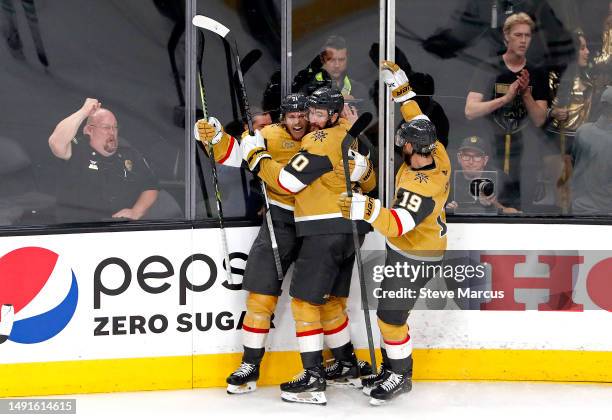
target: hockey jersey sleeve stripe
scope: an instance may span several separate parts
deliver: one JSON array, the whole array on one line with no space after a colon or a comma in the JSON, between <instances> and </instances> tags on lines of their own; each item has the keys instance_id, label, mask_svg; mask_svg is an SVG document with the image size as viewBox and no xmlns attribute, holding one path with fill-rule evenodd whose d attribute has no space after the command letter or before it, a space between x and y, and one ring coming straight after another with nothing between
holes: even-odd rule
<instances>
[{"instance_id":1,"label":"hockey jersey sleeve stripe","mask_svg":"<svg viewBox=\"0 0 612 420\"><path fill-rule=\"evenodd\" d=\"M307 185L303 183L295 176L284 169L282 169L279 175L277 183L284 190L288 192L293 194L297 193L306 187Z\"/></svg>"},{"instance_id":2,"label":"hockey jersey sleeve stripe","mask_svg":"<svg viewBox=\"0 0 612 420\"><path fill-rule=\"evenodd\" d=\"M318 328L320 329L308 330L309 331L296 332L296 337L305 337L315 335L324 333L322 328Z\"/></svg>"},{"instance_id":3,"label":"hockey jersey sleeve stripe","mask_svg":"<svg viewBox=\"0 0 612 420\"><path fill-rule=\"evenodd\" d=\"M243 325L243 330L253 333L255 333L264 334L269 332L269 329L265 329L259 328L249 327L248 325L244 324Z\"/></svg>"},{"instance_id":4,"label":"hockey jersey sleeve stripe","mask_svg":"<svg viewBox=\"0 0 612 420\"><path fill-rule=\"evenodd\" d=\"M416 225L415 221L409 212L405 210L400 208L392 209L391 208L391 212L397 224L399 233L398 236L400 236L413 229Z\"/></svg>"},{"instance_id":5,"label":"hockey jersey sleeve stripe","mask_svg":"<svg viewBox=\"0 0 612 420\"><path fill-rule=\"evenodd\" d=\"M240 168L242 165L242 158L240 148L234 146L238 143L234 137L230 136L230 138L225 155L224 153L220 159L216 159L217 163L223 164L225 166Z\"/></svg>"},{"instance_id":6,"label":"hockey jersey sleeve stripe","mask_svg":"<svg viewBox=\"0 0 612 420\"><path fill-rule=\"evenodd\" d=\"M226 154L220 159L219 159L218 163L223 164L231 155L234 148L235 140L233 136L230 136L230 141L227 150Z\"/></svg>"},{"instance_id":7,"label":"hockey jersey sleeve stripe","mask_svg":"<svg viewBox=\"0 0 612 420\"><path fill-rule=\"evenodd\" d=\"M345 321L339 326L331 330L325 331L324 332L325 335L330 335L335 334L341 331L348 326L348 316Z\"/></svg>"},{"instance_id":8,"label":"hockey jersey sleeve stripe","mask_svg":"<svg viewBox=\"0 0 612 420\"><path fill-rule=\"evenodd\" d=\"M403 233L403 227L401 221L398 216L395 210L391 209L390 211L397 225L398 229L398 236L401 236Z\"/></svg>"}]
</instances>

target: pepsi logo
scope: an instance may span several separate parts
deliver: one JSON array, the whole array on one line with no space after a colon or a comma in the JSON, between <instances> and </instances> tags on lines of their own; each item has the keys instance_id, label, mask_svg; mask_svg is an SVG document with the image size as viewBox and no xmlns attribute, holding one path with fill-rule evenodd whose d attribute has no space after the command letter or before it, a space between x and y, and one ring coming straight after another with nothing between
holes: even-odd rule
<instances>
[{"instance_id":1,"label":"pepsi logo","mask_svg":"<svg viewBox=\"0 0 612 420\"><path fill-rule=\"evenodd\" d=\"M0 258L0 343L8 340L16 343L29 344L38 343L51 339L62 331L68 324L74 315L78 301L78 286L75 274L63 259L56 253L47 249L38 247L25 247L11 251Z\"/></svg>"}]
</instances>

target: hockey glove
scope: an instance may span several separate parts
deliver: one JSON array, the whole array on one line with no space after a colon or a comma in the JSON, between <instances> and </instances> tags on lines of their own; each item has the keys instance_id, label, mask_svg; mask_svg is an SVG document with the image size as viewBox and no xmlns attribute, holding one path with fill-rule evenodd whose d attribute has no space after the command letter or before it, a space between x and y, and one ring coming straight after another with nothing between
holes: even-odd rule
<instances>
[{"instance_id":1,"label":"hockey glove","mask_svg":"<svg viewBox=\"0 0 612 420\"><path fill-rule=\"evenodd\" d=\"M247 135L241 140L240 145L243 160L246 162L250 170L254 172L257 172L257 167L262 158L271 158L271 156L266 149L265 142L263 137L257 129L254 135Z\"/></svg>"},{"instance_id":2,"label":"hockey glove","mask_svg":"<svg viewBox=\"0 0 612 420\"><path fill-rule=\"evenodd\" d=\"M209 117L208 120L202 119L198 120L194 126L194 137L201 142L206 146L210 144L214 145L220 142L225 137L230 137L224 132L222 124L214 117Z\"/></svg>"},{"instance_id":3,"label":"hockey glove","mask_svg":"<svg viewBox=\"0 0 612 420\"><path fill-rule=\"evenodd\" d=\"M412 90L405 72L396 64L390 61L382 61L381 68L381 76L385 84L391 88L391 94L394 102L401 103L413 98L416 94Z\"/></svg>"},{"instance_id":4,"label":"hockey glove","mask_svg":"<svg viewBox=\"0 0 612 420\"><path fill-rule=\"evenodd\" d=\"M349 149L349 170L351 182L360 182L360 183L369 181L375 175L371 161L366 157L351 149ZM343 161L341 161L334 167L334 171L337 176L344 179L344 172Z\"/></svg>"},{"instance_id":5,"label":"hockey glove","mask_svg":"<svg viewBox=\"0 0 612 420\"><path fill-rule=\"evenodd\" d=\"M354 220L364 220L370 223L374 222L380 213L381 205L379 200L354 192L352 197L348 197L347 193L345 192L340 194L337 202L344 218Z\"/></svg>"}]
</instances>

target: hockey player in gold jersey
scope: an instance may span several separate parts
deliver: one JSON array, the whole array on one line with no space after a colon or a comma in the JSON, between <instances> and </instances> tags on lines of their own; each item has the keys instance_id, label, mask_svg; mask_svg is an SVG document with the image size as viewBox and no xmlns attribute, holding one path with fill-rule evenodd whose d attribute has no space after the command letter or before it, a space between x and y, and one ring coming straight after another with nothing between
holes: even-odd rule
<instances>
[{"instance_id":1,"label":"hockey player in gold jersey","mask_svg":"<svg viewBox=\"0 0 612 420\"><path fill-rule=\"evenodd\" d=\"M405 121L396 132L395 145L402 148L404 160L396 175L394 200L391 208L383 208L379 200L360 194L354 194L352 198L342 193L337 200L345 219L364 220L386 237L387 246L386 265L393 266L399 262L423 267L418 278L386 277L381 284L382 296L394 296L388 292L401 290L407 287L417 291L428 282L426 266L440 264L446 248L446 229L444 208L449 191L450 160L444 147L436 138L435 128L426 116L422 114L413 97L406 74L393 62L383 62L381 78L391 87L393 100L402 103L401 111ZM377 317L381 334L383 362L379 373L363 379L364 392L371 396L370 404L379 405L412 388L412 345L406 321L417 298L396 299L384 298L378 301Z\"/></svg>"},{"instance_id":2,"label":"hockey player in gold jersey","mask_svg":"<svg viewBox=\"0 0 612 420\"><path fill-rule=\"evenodd\" d=\"M281 293L281 284L278 279L268 227L264 218L264 223L250 251L245 270L242 287L249 292L246 303L247 311L243 324L243 355L241 364L227 379L227 392L231 394L250 392L256 390L256 382L259 377L259 367L265 352L265 342L271 326L271 318L276 307L278 298ZM307 98L301 94L290 94L281 102L281 123L265 126L258 134L267 144L267 154L279 164L286 164L300 149L303 136L310 130L306 114L307 108ZM295 260L302 240L296 236L293 217L294 203L294 196L273 185L268 190L271 215L284 275ZM238 167L242 165L242 153L238 141L226 133L217 119L211 117L207 120L198 120L195 129L195 137L206 145L212 144L215 160L221 164Z\"/></svg>"},{"instance_id":3,"label":"hockey player in gold jersey","mask_svg":"<svg viewBox=\"0 0 612 420\"><path fill-rule=\"evenodd\" d=\"M359 380L359 367L350 338L346 305L355 255L352 237L351 223L343 218L336 204L336 196L345 189L344 176L340 177L335 170L342 158L341 144L350 127L348 121L340 117L344 102L341 93L335 89L319 88L309 98L309 119L312 131L303 139L300 151L284 166L270 159L264 146L253 139L251 145L243 149L243 157L251 169L269 185L276 185L289 193L295 194L295 218L297 234L303 240L296 263L290 289L292 311L296 326L296 333L304 370L294 380L281 384L282 398L288 401L321 404L326 404L325 390L326 380L345 379ZM364 191L369 191L375 187L375 174L370 162L360 155L357 159L351 162L351 181L359 182ZM323 368L322 350L325 341L337 362L326 372ZM368 229L367 224L361 224L360 233L364 234Z\"/></svg>"},{"instance_id":4,"label":"hockey player in gold jersey","mask_svg":"<svg viewBox=\"0 0 612 420\"><path fill-rule=\"evenodd\" d=\"M278 298L281 292L281 285L277 279L268 230L265 221L249 253L243 281L243 289L250 291L247 300L247 312L243 325L243 338L244 350L242 362L238 369L227 378L229 394L254 391L259 374L259 367L265 351L265 343ZM265 155L281 165L285 165L302 147L304 136L309 130L309 123L306 115L307 107L306 97L301 94L290 94L281 102L281 123L267 126L253 136L244 135L241 144L231 136L225 133L219 122L213 118L197 121L195 137L213 145L215 160L221 164L239 167L242 163L243 149L248 148L251 141L260 142ZM272 219L284 274L295 259L301 244L301 238L296 235L293 212L294 208L294 195L273 182L267 185ZM344 327L335 334L326 334L326 343L331 349L338 340L337 336L348 337L348 319L344 319ZM344 302L331 302L321 310L333 318L343 307ZM371 366L360 360L357 377L371 373ZM329 370L325 379L334 380ZM371 176L367 179L370 183L375 178Z\"/></svg>"}]
</instances>

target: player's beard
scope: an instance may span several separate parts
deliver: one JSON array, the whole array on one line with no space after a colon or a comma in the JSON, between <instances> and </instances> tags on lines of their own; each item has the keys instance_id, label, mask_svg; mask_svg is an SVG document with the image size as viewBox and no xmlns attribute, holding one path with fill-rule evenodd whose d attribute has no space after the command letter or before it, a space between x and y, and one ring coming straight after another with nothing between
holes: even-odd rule
<instances>
[{"instance_id":1,"label":"player's beard","mask_svg":"<svg viewBox=\"0 0 612 420\"><path fill-rule=\"evenodd\" d=\"M321 127L318 123L311 122L310 125L310 131L322 130L322 129L326 128L327 124L327 121L325 127Z\"/></svg>"},{"instance_id":2,"label":"player's beard","mask_svg":"<svg viewBox=\"0 0 612 420\"><path fill-rule=\"evenodd\" d=\"M403 152L403 157L405 164L409 167L411 167L411 159L414 154L414 151L410 153Z\"/></svg>"}]
</instances>

